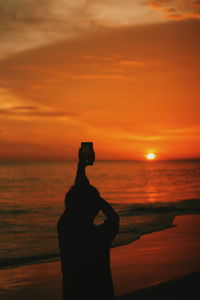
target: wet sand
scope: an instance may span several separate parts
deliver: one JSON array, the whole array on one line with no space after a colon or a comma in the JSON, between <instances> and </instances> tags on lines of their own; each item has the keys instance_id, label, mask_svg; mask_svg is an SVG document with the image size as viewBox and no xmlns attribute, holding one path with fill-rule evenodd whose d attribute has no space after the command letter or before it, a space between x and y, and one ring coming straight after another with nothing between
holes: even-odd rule
<instances>
[{"instance_id":1,"label":"wet sand","mask_svg":"<svg viewBox=\"0 0 200 300\"><path fill-rule=\"evenodd\" d=\"M175 227L142 236L142 238L128 245L115 248L111 250L111 262L114 285L118 300L139 299L177 299L198 299L198 296L193 297L195 291L199 293L200 281L200 215L177 216L174 221ZM32 300L39 299L57 300L61 299L61 283L60 262L50 262L37 264L0 271L0 283L1 289L0 294L0 298L4 300L23 300L27 299Z\"/></svg>"}]
</instances>

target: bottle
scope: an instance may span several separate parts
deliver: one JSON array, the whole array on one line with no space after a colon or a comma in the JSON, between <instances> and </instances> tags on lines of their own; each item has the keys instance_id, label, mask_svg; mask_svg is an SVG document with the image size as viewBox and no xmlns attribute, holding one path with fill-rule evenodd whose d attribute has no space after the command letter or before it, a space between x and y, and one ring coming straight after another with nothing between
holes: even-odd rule
<instances>
[{"instance_id":1,"label":"bottle","mask_svg":"<svg viewBox=\"0 0 200 300\"><path fill-rule=\"evenodd\" d=\"M82 152L83 156L87 161L87 165L93 165L95 159L94 155L93 144L92 142L81 142L81 146L80 151Z\"/></svg>"}]
</instances>

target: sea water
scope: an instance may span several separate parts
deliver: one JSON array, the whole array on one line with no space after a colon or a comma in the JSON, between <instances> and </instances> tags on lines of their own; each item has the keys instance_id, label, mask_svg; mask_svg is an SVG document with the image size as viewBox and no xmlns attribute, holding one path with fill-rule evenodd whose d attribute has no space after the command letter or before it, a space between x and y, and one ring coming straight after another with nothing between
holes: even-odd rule
<instances>
[{"instance_id":1,"label":"sea water","mask_svg":"<svg viewBox=\"0 0 200 300\"><path fill-rule=\"evenodd\" d=\"M144 234L166 229L174 225L173 220L176 215L187 214L200 214L200 161L166 161L130 162L98 161L92 166L88 166L86 172L91 184L98 189L102 197L109 201L120 215L120 231L113 243L113 247L126 244L138 239ZM64 210L64 198L65 194L74 182L77 166L76 162L63 162L0 163L0 233L1 237L0 248L0 268L12 267L30 263L36 263L40 261L55 260L59 258L57 235L56 227L58 219ZM96 219L96 224L103 222L104 216L100 213Z\"/></svg>"}]
</instances>

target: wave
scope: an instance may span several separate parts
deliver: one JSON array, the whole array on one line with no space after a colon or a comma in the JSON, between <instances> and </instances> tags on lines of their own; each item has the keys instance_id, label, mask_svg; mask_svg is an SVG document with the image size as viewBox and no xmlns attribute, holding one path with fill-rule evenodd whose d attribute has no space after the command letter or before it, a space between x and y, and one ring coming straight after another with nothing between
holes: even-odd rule
<instances>
[{"instance_id":1,"label":"wave","mask_svg":"<svg viewBox=\"0 0 200 300\"><path fill-rule=\"evenodd\" d=\"M15 183L35 181L39 181L40 179L40 177L35 177L19 178L12 178L0 177L0 184L3 183Z\"/></svg>"},{"instance_id":2,"label":"wave","mask_svg":"<svg viewBox=\"0 0 200 300\"><path fill-rule=\"evenodd\" d=\"M57 259L59 259L59 253L49 254L45 253L47 254L43 254L32 256L22 257L8 258L0 259L0 269L4 269L14 267L31 264L35 263L44 262L54 261Z\"/></svg>"},{"instance_id":3,"label":"wave","mask_svg":"<svg viewBox=\"0 0 200 300\"><path fill-rule=\"evenodd\" d=\"M132 216L136 215L138 216L148 214L174 213L175 215L194 213L200 213L200 199L196 198L192 199L187 199L174 202L163 202L145 203L123 204L113 203L113 205L120 215L121 216ZM45 209L43 210L52 209L49 207L41 207L37 209L29 209L5 208L1 208L0 213L0 215L9 215L7 214L14 215L29 214L38 213L39 211Z\"/></svg>"},{"instance_id":4,"label":"wave","mask_svg":"<svg viewBox=\"0 0 200 300\"><path fill-rule=\"evenodd\" d=\"M121 229L117 237L112 244L111 247L112 248L129 244L130 243L137 240L144 234L150 233L166 229L172 227L174 227L173 222L174 217L170 217L161 224L157 219L157 223L154 219L151 223L151 225L149 221L146 225L140 226L131 226L131 225L127 228L123 230L124 229ZM56 261L60 259L60 257L59 253L45 253L37 255L22 257L6 258L0 259L0 269L12 268L36 263L48 262L52 261Z\"/></svg>"},{"instance_id":5,"label":"wave","mask_svg":"<svg viewBox=\"0 0 200 300\"><path fill-rule=\"evenodd\" d=\"M173 213L177 215L181 214L196 213L200 213L200 200L199 198L195 198L193 199L189 199L181 200L174 202L165 202L143 203L137 203L124 205L120 204L121 205L115 204L115 206L121 216L140 215L148 214Z\"/></svg>"},{"instance_id":6,"label":"wave","mask_svg":"<svg viewBox=\"0 0 200 300\"><path fill-rule=\"evenodd\" d=\"M19 215L23 214L22 215L24 214L37 213L37 211L25 209L2 209L1 207L0 214L1 215Z\"/></svg>"},{"instance_id":7,"label":"wave","mask_svg":"<svg viewBox=\"0 0 200 300\"><path fill-rule=\"evenodd\" d=\"M29 183L30 184L36 183L41 180L40 177L36 177L18 178L8 178L0 177L0 190L6 190L7 192L13 189L18 189L18 190L22 189L26 189Z\"/></svg>"},{"instance_id":8,"label":"wave","mask_svg":"<svg viewBox=\"0 0 200 300\"><path fill-rule=\"evenodd\" d=\"M173 216L169 216L169 217L166 221L166 219L162 222L161 223L159 219L157 220L152 220L154 221L148 223L141 226L136 226L136 228L133 224L133 228L126 232L120 231L118 235L114 241L112 245L112 247L114 247L126 245L137 240L141 238L142 235L164 230L169 228L176 227L173 223L175 217ZM124 239L123 237L124 235Z\"/></svg>"},{"instance_id":9,"label":"wave","mask_svg":"<svg viewBox=\"0 0 200 300\"><path fill-rule=\"evenodd\" d=\"M159 202L151 203L120 204L115 203L114 205L119 214L121 218L120 226L120 230L111 247L116 247L125 245L137 240L143 235L167 229L176 226L173 223L175 217L179 215L194 214L200 214L200 199L186 199L175 202L167 202L163 203ZM54 261L59 259L59 253L47 253L49 252L31 256L11 258L6 258L0 259L0 268L7 268L30 264L49 261ZM31 212L26 210L14 209L10 211L7 210L8 213L21 214ZM1 211L1 213L5 213L5 211Z\"/></svg>"}]
</instances>

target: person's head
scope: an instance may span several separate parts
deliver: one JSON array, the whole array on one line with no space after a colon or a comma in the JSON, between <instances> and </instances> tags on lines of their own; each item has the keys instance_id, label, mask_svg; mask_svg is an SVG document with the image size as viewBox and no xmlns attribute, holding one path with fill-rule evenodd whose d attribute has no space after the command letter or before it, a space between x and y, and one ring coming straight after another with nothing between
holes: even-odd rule
<instances>
[{"instance_id":1,"label":"person's head","mask_svg":"<svg viewBox=\"0 0 200 300\"><path fill-rule=\"evenodd\" d=\"M91 223L100 211L99 206L99 199L100 195L97 189L94 187L90 185L86 185L80 186L73 185L70 189L66 194L65 199L65 206L67 210L72 216L77 221L79 221L83 223Z\"/></svg>"}]
</instances>

